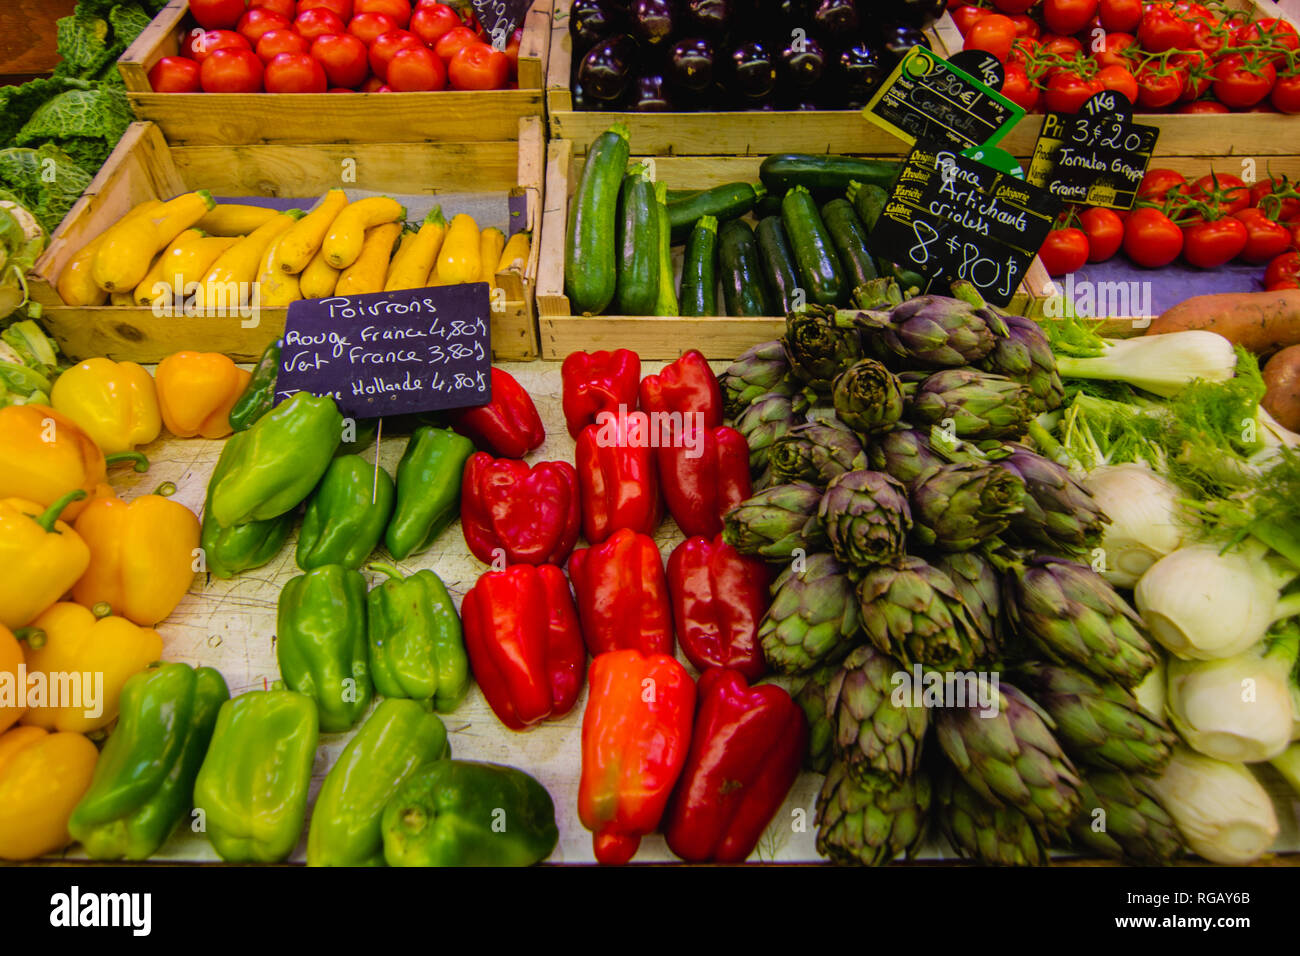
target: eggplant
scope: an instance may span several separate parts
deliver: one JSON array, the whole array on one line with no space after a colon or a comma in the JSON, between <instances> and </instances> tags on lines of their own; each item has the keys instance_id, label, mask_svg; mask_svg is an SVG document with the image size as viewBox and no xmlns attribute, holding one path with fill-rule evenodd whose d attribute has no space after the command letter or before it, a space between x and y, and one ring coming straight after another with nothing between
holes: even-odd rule
<instances>
[{"instance_id":1,"label":"eggplant","mask_svg":"<svg viewBox=\"0 0 1300 956\"><path fill-rule=\"evenodd\" d=\"M686 28L693 33L700 33L710 36L720 36L726 32L730 25L729 21L730 17L729 0L686 0Z\"/></svg>"},{"instance_id":2,"label":"eggplant","mask_svg":"<svg viewBox=\"0 0 1300 956\"><path fill-rule=\"evenodd\" d=\"M946 0L890 0L880 5L879 16L892 20L904 22L918 29L922 29L928 26L942 15L946 7Z\"/></svg>"},{"instance_id":3,"label":"eggplant","mask_svg":"<svg viewBox=\"0 0 1300 956\"><path fill-rule=\"evenodd\" d=\"M637 79L633 93L631 109L638 112L660 112L672 110L673 106L667 83L663 75L659 73L641 74Z\"/></svg>"},{"instance_id":4,"label":"eggplant","mask_svg":"<svg viewBox=\"0 0 1300 956\"><path fill-rule=\"evenodd\" d=\"M667 75L670 81L675 87L695 93L702 93L712 86L714 81L716 52L712 42L703 38L697 37L680 40L669 50L667 66Z\"/></svg>"},{"instance_id":5,"label":"eggplant","mask_svg":"<svg viewBox=\"0 0 1300 956\"><path fill-rule=\"evenodd\" d=\"M574 41L575 53L581 56L597 43L619 31L620 25L617 18L605 4L604 0L574 0L570 14L571 22L570 31Z\"/></svg>"},{"instance_id":6,"label":"eggplant","mask_svg":"<svg viewBox=\"0 0 1300 956\"><path fill-rule=\"evenodd\" d=\"M674 5L672 0L635 0L632 9L632 29L635 35L647 44L654 46L666 43L672 36L674 25Z\"/></svg>"},{"instance_id":7,"label":"eggplant","mask_svg":"<svg viewBox=\"0 0 1300 956\"><path fill-rule=\"evenodd\" d=\"M791 40L779 54L779 61L783 75L792 85L804 90L816 83L824 74L826 63L826 54L821 44L814 38L805 36Z\"/></svg>"},{"instance_id":8,"label":"eggplant","mask_svg":"<svg viewBox=\"0 0 1300 956\"><path fill-rule=\"evenodd\" d=\"M602 41L591 48L583 58L579 66L577 82L581 84L586 98L608 102L618 100L629 88L637 54L635 43L627 35L620 35Z\"/></svg>"},{"instance_id":9,"label":"eggplant","mask_svg":"<svg viewBox=\"0 0 1300 956\"><path fill-rule=\"evenodd\" d=\"M883 48L895 61L899 60L911 49L916 46L930 46L922 30L905 23L895 23L886 26L881 29Z\"/></svg>"},{"instance_id":10,"label":"eggplant","mask_svg":"<svg viewBox=\"0 0 1300 956\"><path fill-rule=\"evenodd\" d=\"M769 44L755 39L735 45L729 53L730 66L728 84L731 92L747 100L758 100L769 96L776 87L776 64Z\"/></svg>"},{"instance_id":11,"label":"eggplant","mask_svg":"<svg viewBox=\"0 0 1300 956\"><path fill-rule=\"evenodd\" d=\"M835 84L848 106L860 106L867 102L888 73L877 50L863 40L841 51L835 62L834 77Z\"/></svg>"},{"instance_id":12,"label":"eggplant","mask_svg":"<svg viewBox=\"0 0 1300 956\"><path fill-rule=\"evenodd\" d=\"M859 25L858 11L853 0L821 0L812 16L813 25L823 36L836 37L856 31Z\"/></svg>"}]
</instances>

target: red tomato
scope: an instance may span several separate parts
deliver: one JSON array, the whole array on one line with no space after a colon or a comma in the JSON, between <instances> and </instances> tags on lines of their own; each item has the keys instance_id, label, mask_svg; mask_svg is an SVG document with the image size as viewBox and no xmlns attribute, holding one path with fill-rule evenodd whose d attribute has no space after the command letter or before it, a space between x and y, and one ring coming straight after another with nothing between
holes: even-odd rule
<instances>
[{"instance_id":1,"label":"red tomato","mask_svg":"<svg viewBox=\"0 0 1300 956\"><path fill-rule=\"evenodd\" d=\"M522 42L523 32L522 28L517 28L512 34L504 51L507 57L509 65L508 78L513 81L518 79L518 60Z\"/></svg>"},{"instance_id":2,"label":"red tomato","mask_svg":"<svg viewBox=\"0 0 1300 956\"><path fill-rule=\"evenodd\" d=\"M1179 71L1147 67L1139 70L1136 81L1139 88L1138 103L1148 109L1160 109L1177 101L1182 90L1184 81Z\"/></svg>"},{"instance_id":3,"label":"red tomato","mask_svg":"<svg viewBox=\"0 0 1300 956\"><path fill-rule=\"evenodd\" d=\"M1200 50L1186 53L1176 54L1169 59L1170 66L1174 68L1181 74L1182 88L1179 97L1179 102L1188 102L1202 98L1208 94L1213 81L1213 65L1208 55Z\"/></svg>"},{"instance_id":4,"label":"red tomato","mask_svg":"<svg viewBox=\"0 0 1300 956\"><path fill-rule=\"evenodd\" d=\"M1289 249L1292 243L1292 232L1285 226L1271 219L1261 210L1254 208L1247 208L1234 213L1234 218L1243 223L1247 231L1247 241L1238 256L1244 262L1259 264L1270 261Z\"/></svg>"},{"instance_id":5,"label":"red tomato","mask_svg":"<svg viewBox=\"0 0 1300 956\"><path fill-rule=\"evenodd\" d=\"M991 53L1004 63L1009 59L1012 43L1016 36L1015 24L1007 17L1000 14L991 14L982 18L972 26L965 36L963 50L981 50Z\"/></svg>"},{"instance_id":6,"label":"red tomato","mask_svg":"<svg viewBox=\"0 0 1300 956\"><path fill-rule=\"evenodd\" d=\"M387 16L394 21L399 29L406 29L411 16L411 4L406 0L354 0L354 11L357 16L366 13L375 13Z\"/></svg>"},{"instance_id":7,"label":"red tomato","mask_svg":"<svg viewBox=\"0 0 1300 956\"><path fill-rule=\"evenodd\" d=\"M200 68L200 80L204 93L254 93L263 91L263 64L252 50L239 48L225 48L211 52L203 61Z\"/></svg>"},{"instance_id":8,"label":"red tomato","mask_svg":"<svg viewBox=\"0 0 1300 956\"><path fill-rule=\"evenodd\" d=\"M313 9L325 9L331 11L345 23L349 21L353 15L353 0L298 0L297 9L298 14Z\"/></svg>"},{"instance_id":9,"label":"red tomato","mask_svg":"<svg viewBox=\"0 0 1300 956\"><path fill-rule=\"evenodd\" d=\"M1115 211L1105 207L1088 207L1079 216L1080 226L1087 237L1089 251L1088 262L1104 262L1113 257L1118 251L1122 244L1124 233L1124 222Z\"/></svg>"},{"instance_id":10,"label":"red tomato","mask_svg":"<svg viewBox=\"0 0 1300 956\"><path fill-rule=\"evenodd\" d=\"M426 48L418 37L406 30L392 30L382 35L371 44L369 52L369 63L374 74L387 82L386 75L387 66L398 50L406 48Z\"/></svg>"},{"instance_id":11,"label":"red tomato","mask_svg":"<svg viewBox=\"0 0 1300 956\"><path fill-rule=\"evenodd\" d=\"M1221 173L1212 173L1201 177L1192 184L1188 192L1194 199L1211 204L1217 203L1220 216L1230 216L1250 205L1251 201L1250 189L1238 176Z\"/></svg>"},{"instance_id":12,"label":"red tomato","mask_svg":"<svg viewBox=\"0 0 1300 956\"><path fill-rule=\"evenodd\" d=\"M1150 268L1157 268L1168 264L1176 259L1183 247L1183 233L1166 215L1157 209L1146 207L1133 209L1125 221L1123 248L1127 256L1138 265Z\"/></svg>"},{"instance_id":13,"label":"red tomato","mask_svg":"<svg viewBox=\"0 0 1300 956\"><path fill-rule=\"evenodd\" d=\"M1185 261L1199 268L1216 268L1236 258L1242 251L1247 241L1248 235L1246 225L1236 218L1229 217L1210 221L1195 222L1183 228L1184 240L1182 254Z\"/></svg>"},{"instance_id":14,"label":"red tomato","mask_svg":"<svg viewBox=\"0 0 1300 956\"><path fill-rule=\"evenodd\" d=\"M370 72L367 50L364 43L354 35L346 33L319 37L312 44L310 53L321 65L329 81L333 86L355 88L366 79Z\"/></svg>"},{"instance_id":15,"label":"red tomato","mask_svg":"<svg viewBox=\"0 0 1300 956\"><path fill-rule=\"evenodd\" d=\"M1215 66L1213 86L1215 96L1228 107L1240 109L1252 107L1268 96L1276 79L1276 71L1272 64L1264 61L1253 54L1247 57L1235 53L1221 58Z\"/></svg>"},{"instance_id":16,"label":"red tomato","mask_svg":"<svg viewBox=\"0 0 1300 956\"><path fill-rule=\"evenodd\" d=\"M273 59L265 68L265 88L268 93L324 93L328 87L327 77L320 63L307 53L282 53Z\"/></svg>"},{"instance_id":17,"label":"red tomato","mask_svg":"<svg viewBox=\"0 0 1300 956\"><path fill-rule=\"evenodd\" d=\"M1090 54L1100 68L1111 66L1122 66L1131 68L1134 61L1132 54L1136 54L1136 38L1127 33L1113 32L1107 34Z\"/></svg>"},{"instance_id":18,"label":"red tomato","mask_svg":"<svg viewBox=\"0 0 1300 956\"><path fill-rule=\"evenodd\" d=\"M1189 49L1193 47L1193 30L1191 24L1167 7L1158 5L1148 5L1145 11L1136 35L1141 46L1149 53L1160 53L1172 49Z\"/></svg>"},{"instance_id":19,"label":"red tomato","mask_svg":"<svg viewBox=\"0 0 1300 956\"><path fill-rule=\"evenodd\" d=\"M1063 36L1052 33L1045 33L1039 37L1041 48L1044 53L1050 53L1062 56L1068 59L1075 55L1083 52L1082 42L1071 36Z\"/></svg>"},{"instance_id":20,"label":"red tomato","mask_svg":"<svg viewBox=\"0 0 1300 956\"><path fill-rule=\"evenodd\" d=\"M474 42L480 42L472 29L463 25L449 31L435 44L435 53L445 61L449 61L461 47Z\"/></svg>"},{"instance_id":21,"label":"red tomato","mask_svg":"<svg viewBox=\"0 0 1300 956\"><path fill-rule=\"evenodd\" d=\"M276 56L282 53L303 53L308 51L311 44L292 28L288 30L271 30L261 36L256 47L256 53L264 63L268 63Z\"/></svg>"},{"instance_id":22,"label":"red tomato","mask_svg":"<svg viewBox=\"0 0 1300 956\"><path fill-rule=\"evenodd\" d=\"M347 32L359 38L368 48L382 34L398 29L396 22L392 18L379 14L360 14L353 17L348 25Z\"/></svg>"},{"instance_id":23,"label":"red tomato","mask_svg":"<svg viewBox=\"0 0 1300 956\"><path fill-rule=\"evenodd\" d=\"M1025 14L1036 0L993 0L994 7L1001 13L1008 15Z\"/></svg>"},{"instance_id":24,"label":"red tomato","mask_svg":"<svg viewBox=\"0 0 1300 956\"><path fill-rule=\"evenodd\" d=\"M960 33L964 36L976 22L985 17L991 15L993 11L983 7L967 5L950 12L955 25Z\"/></svg>"},{"instance_id":25,"label":"red tomato","mask_svg":"<svg viewBox=\"0 0 1300 956\"><path fill-rule=\"evenodd\" d=\"M1250 205L1259 208L1267 213L1275 212L1280 207L1276 218L1281 221L1288 222L1300 216L1300 199L1292 198L1283 198L1279 201L1265 199L1275 193L1290 189L1294 191L1294 184L1280 177L1274 177L1255 184L1250 191Z\"/></svg>"},{"instance_id":26,"label":"red tomato","mask_svg":"<svg viewBox=\"0 0 1300 956\"><path fill-rule=\"evenodd\" d=\"M268 9L259 7L250 9L241 17L236 30L247 39L254 46L266 32L277 29L288 29L291 25L289 20L280 14Z\"/></svg>"},{"instance_id":27,"label":"red tomato","mask_svg":"<svg viewBox=\"0 0 1300 956\"><path fill-rule=\"evenodd\" d=\"M341 34L345 32L345 22L329 9L315 8L300 13L293 23L293 27L307 40L311 41L321 36L333 34Z\"/></svg>"},{"instance_id":28,"label":"red tomato","mask_svg":"<svg viewBox=\"0 0 1300 956\"><path fill-rule=\"evenodd\" d=\"M1271 92L1269 102L1274 108L1281 112L1291 114L1300 113L1300 73L1291 73L1279 77L1276 81Z\"/></svg>"},{"instance_id":29,"label":"red tomato","mask_svg":"<svg viewBox=\"0 0 1300 956\"><path fill-rule=\"evenodd\" d=\"M296 6L293 0L255 0L247 5L251 8L260 8L275 12L286 19L291 21L296 15Z\"/></svg>"},{"instance_id":30,"label":"red tomato","mask_svg":"<svg viewBox=\"0 0 1300 956\"><path fill-rule=\"evenodd\" d=\"M233 29L245 11L245 0L191 0L189 6L190 12L199 26L207 30Z\"/></svg>"},{"instance_id":31,"label":"red tomato","mask_svg":"<svg viewBox=\"0 0 1300 956\"><path fill-rule=\"evenodd\" d=\"M1104 89L1100 81L1094 78L1085 79L1074 73L1062 70L1053 74L1048 81L1045 92L1045 105L1048 111L1070 113L1075 113L1094 95Z\"/></svg>"},{"instance_id":32,"label":"red tomato","mask_svg":"<svg viewBox=\"0 0 1300 956\"><path fill-rule=\"evenodd\" d=\"M1192 47L1199 51L1212 55L1216 54L1228 40L1227 31L1216 22L1198 20L1192 23Z\"/></svg>"},{"instance_id":33,"label":"red tomato","mask_svg":"<svg viewBox=\"0 0 1300 956\"><path fill-rule=\"evenodd\" d=\"M1138 85L1131 71L1127 67L1115 65L1102 68L1096 74L1096 80L1102 84L1104 89L1112 90L1123 94L1130 103L1136 103L1138 99Z\"/></svg>"},{"instance_id":34,"label":"red tomato","mask_svg":"<svg viewBox=\"0 0 1300 956\"><path fill-rule=\"evenodd\" d=\"M1017 37L1035 39L1041 34L1041 28L1037 21L1031 16L1024 14L1017 14L1009 17L1015 25Z\"/></svg>"},{"instance_id":35,"label":"red tomato","mask_svg":"<svg viewBox=\"0 0 1300 956\"><path fill-rule=\"evenodd\" d=\"M1300 252L1292 250L1281 254L1269 262L1265 272L1264 279L1265 285L1270 288L1279 282L1300 282Z\"/></svg>"},{"instance_id":36,"label":"red tomato","mask_svg":"<svg viewBox=\"0 0 1300 956\"><path fill-rule=\"evenodd\" d=\"M1294 51L1300 48L1300 34L1289 22L1276 18L1263 18L1246 25L1238 31L1234 39L1234 46L1251 46L1270 45L1275 51L1271 57L1271 63L1276 67L1280 67L1286 60L1285 50Z\"/></svg>"},{"instance_id":37,"label":"red tomato","mask_svg":"<svg viewBox=\"0 0 1300 956\"><path fill-rule=\"evenodd\" d=\"M1102 28L1109 32L1133 33L1140 23L1143 15L1143 7L1142 0L1101 0L1098 13Z\"/></svg>"},{"instance_id":38,"label":"red tomato","mask_svg":"<svg viewBox=\"0 0 1300 956\"><path fill-rule=\"evenodd\" d=\"M1137 191L1137 199L1158 203L1163 203L1168 193L1175 187L1186 187L1187 182L1184 176L1175 170L1164 168L1153 168L1146 171ZM1181 192L1186 193L1188 189L1182 188Z\"/></svg>"},{"instance_id":39,"label":"red tomato","mask_svg":"<svg viewBox=\"0 0 1300 956\"><path fill-rule=\"evenodd\" d=\"M440 38L452 29L462 25L459 15L449 6L439 3L419 7L412 15L409 24L410 31L414 33L430 47L434 46Z\"/></svg>"},{"instance_id":40,"label":"red tomato","mask_svg":"<svg viewBox=\"0 0 1300 956\"><path fill-rule=\"evenodd\" d=\"M1062 276L1082 268L1089 258L1089 246L1087 236L1082 230L1075 228L1052 229L1038 251L1039 258L1047 272L1054 277Z\"/></svg>"},{"instance_id":41,"label":"red tomato","mask_svg":"<svg viewBox=\"0 0 1300 956\"><path fill-rule=\"evenodd\" d=\"M1005 64L1018 64L1025 67L1030 56L1036 56L1039 49L1039 43L1035 38L1017 36L1013 41L1011 52Z\"/></svg>"},{"instance_id":42,"label":"red tomato","mask_svg":"<svg viewBox=\"0 0 1300 956\"><path fill-rule=\"evenodd\" d=\"M441 59L426 47L401 48L394 54L387 67L387 81L392 90L398 92L412 92L441 90L446 86L447 70Z\"/></svg>"},{"instance_id":43,"label":"red tomato","mask_svg":"<svg viewBox=\"0 0 1300 956\"><path fill-rule=\"evenodd\" d=\"M181 51L184 55L201 63L209 54L219 49L234 48L252 50L252 44L241 34L226 30L202 31L197 30L189 34Z\"/></svg>"},{"instance_id":44,"label":"red tomato","mask_svg":"<svg viewBox=\"0 0 1300 956\"><path fill-rule=\"evenodd\" d=\"M148 78L153 92L166 93L192 93L201 91L200 80L200 66L197 61L186 57L168 56L160 59L149 71Z\"/></svg>"},{"instance_id":45,"label":"red tomato","mask_svg":"<svg viewBox=\"0 0 1300 956\"><path fill-rule=\"evenodd\" d=\"M500 90L505 84L508 73L508 60L503 52L483 43L475 42L460 47L451 58L447 68L451 87L460 90Z\"/></svg>"},{"instance_id":46,"label":"red tomato","mask_svg":"<svg viewBox=\"0 0 1300 956\"><path fill-rule=\"evenodd\" d=\"M1071 35L1084 29L1098 12L1099 0L1044 0L1042 10L1042 18L1048 30L1061 35Z\"/></svg>"},{"instance_id":47,"label":"red tomato","mask_svg":"<svg viewBox=\"0 0 1300 956\"><path fill-rule=\"evenodd\" d=\"M1231 112L1227 106L1214 100L1200 100L1184 104L1177 110L1181 114L1223 114Z\"/></svg>"},{"instance_id":48,"label":"red tomato","mask_svg":"<svg viewBox=\"0 0 1300 956\"><path fill-rule=\"evenodd\" d=\"M1023 108L1028 112L1033 110L1038 103L1040 96L1040 91L1030 80L1024 67L1017 63L1010 63L1005 68L1005 76L1003 85L1000 91L1002 95Z\"/></svg>"},{"instance_id":49,"label":"red tomato","mask_svg":"<svg viewBox=\"0 0 1300 956\"><path fill-rule=\"evenodd\" d=\"M378 77L371 75L366 79L362 85L358 88L360 92L369 93L379 92L381 89L387 89L382 80Z\"/></svg>"}]
</instances>

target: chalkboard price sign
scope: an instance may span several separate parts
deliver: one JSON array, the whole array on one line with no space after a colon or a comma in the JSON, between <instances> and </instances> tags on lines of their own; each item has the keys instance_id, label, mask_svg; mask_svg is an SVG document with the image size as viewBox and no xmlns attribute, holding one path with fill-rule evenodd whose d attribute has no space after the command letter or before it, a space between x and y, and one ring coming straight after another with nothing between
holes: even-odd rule
<instances>
[{"instance_id":1,"label":"chalkboard price sign","mask_svg":"<svg viewBox=\"0 0 1300 956\"><path fill-rule=\"evenodd\" d=\"M489 42L499 50L505 49L514 30L522 24L532 0L470 0L470 4L474 10L488 37Z\"/></svg>"},{"instance_id":2,"label":"chalkboard price sign","mask_svg":"<svg viewBox=\"0 0 1300 956\"><path fill-rule=\"evenodd\" d=\"M868 242L871 251L913 269L930 279L970 280L986 300L997 305L1007 305L1060 210L1062 204L1045 190L939 145L921 143L910 152Z\"/></svg>"},{"instance_id":3,"label":"chalkboard price sign","mask_svg":"<svg viewBox=\"0 0 1300 956\"><path fill-rule=\"evenodd\" d=\"M344 415L361 418L482 405L490 401L491 354L488 287L485 282L392 292L296 301L289 306L277 383L277 403L298 391L333 396Z\"/></svg>"}]
</instances>

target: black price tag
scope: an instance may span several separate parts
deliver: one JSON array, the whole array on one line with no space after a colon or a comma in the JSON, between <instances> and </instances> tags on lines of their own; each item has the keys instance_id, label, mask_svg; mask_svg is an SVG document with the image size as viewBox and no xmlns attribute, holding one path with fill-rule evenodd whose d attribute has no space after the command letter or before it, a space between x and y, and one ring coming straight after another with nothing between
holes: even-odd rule
<instances>
[{"instance_id":1,"label":"black price tag","mask_svg":"<svg viewBox=\"0 0 1300 956\"><path fill-rule=\"evenodd\" d=\"M996 89L953 62L945 60L925 47L918 46L911 49L863 110L865 118L909 143L932 142L947 144L959 149L996 144L1025 115L1023 109L998 93ZM982 57L965 59L965 63L983 71L986 64ZM1004 75L999 68L985 74L1000 85Z\"/></svg>"},{"instance_id":2,"label":"black price tag","mask_svg":"<svg viewBox=\"0 0 1300 956\"><path fill-rule=\"evenodd\" d=\"M948 63L979 79L993 90L1000 91L1005 81L1005 68L1000 60L994 55L986 51L972 49L960 51L949 58Z\"/></svg>"},{"instance_id":3,"label":"black price tag","mask_svg":"<svg viewBox=\"0 0 1300 956\"><path fill-rule=\"evenodd\" d=\"M344 415L361 418L482 405L490 401L491 350L488 286L485 282L390 292L295 301L289 305L277 383L277 403L298 391L333 396Z\"/></svg>"},{"instance_id":4,"label":"black price tag","mask_svg":"<svg viewBox=\"0 0 1300 956\"><path fill-rule=\"evenodd\" d=\"M1075 114L1052 112L1046 114L1028 171L1027 180L1046 189L1064 202L1085 204L1123 210L1131 210L1159 135L1159 128L1132 123L1132 105L1122 94L1107 90L1095 95Z\"/></svg>"},{"instance_id":5,"label":"black price tag","mask_svg":"<svg viewBox=\"0 0 1300 956\"><path fill-rule=\"evenodd\" d=\"M909 154L878 221L868 238L869 250L931 279L970 280L988 302L1002 306L1009 304L1025 272L1054 223L1062 204L1045 190L936 144L919 144Z\"/></svg>"},{"instance_id":6,"label":"black price tag","mask_svg":"<svg viewBox=\"0 0 1300 956\"><path fill-rule=\"evenodd\" d=\"M533 0L470 0L470 4L474 10L488 37L489 42L498 49L504 51L515 29L521 25Z\"/></svg>"}]
</instances>

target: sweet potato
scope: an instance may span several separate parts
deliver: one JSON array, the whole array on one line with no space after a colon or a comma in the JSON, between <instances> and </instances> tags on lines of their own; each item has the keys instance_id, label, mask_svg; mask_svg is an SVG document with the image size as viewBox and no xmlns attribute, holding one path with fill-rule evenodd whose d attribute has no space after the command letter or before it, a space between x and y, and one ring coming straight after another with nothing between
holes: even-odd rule
<instances>
[{"instance_id":1,"label":"sweet potato","mask_svg":"<svg viewBox=\"0 0 1300 956\"><path fill-rule=\"evenodd\" d=\"M1267 362L1262 371L1266 392L1261 402L1262 407L1281 425L1293 431L1300 431L1300 345L1292 345L1279 351Z\"/></svg>"},{"instance_id":2,"label":"sweet potato","mask_svg":"<svg viewBox=\"0 0 1300 956\"><path fill-rule=\"evenodd\" d=\"M1300 290L1280 290L1272 292L1223 293L1195 296L1165 311L1152 322L1144 334L1151 335L1193 329L1201 329L1215 332L1259 356L1267 356L1277 351L1300 343Z\"/></svg>"}]
</instances>

